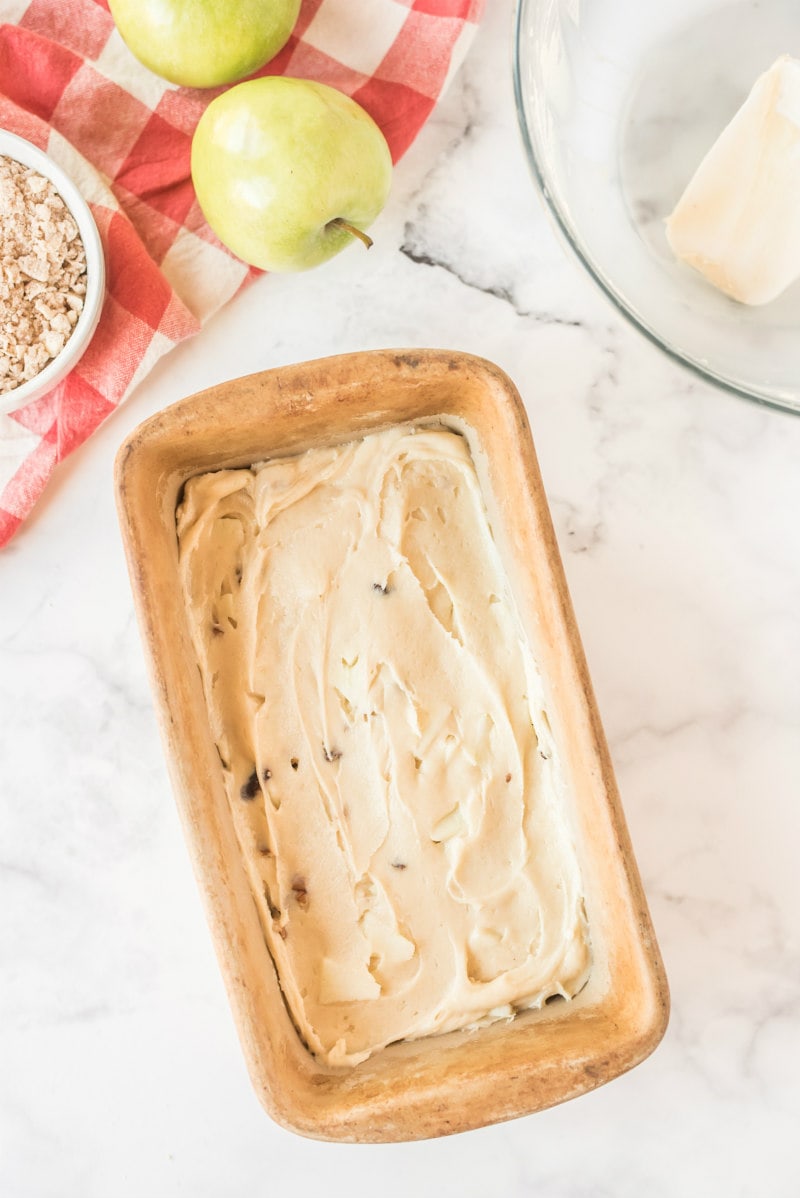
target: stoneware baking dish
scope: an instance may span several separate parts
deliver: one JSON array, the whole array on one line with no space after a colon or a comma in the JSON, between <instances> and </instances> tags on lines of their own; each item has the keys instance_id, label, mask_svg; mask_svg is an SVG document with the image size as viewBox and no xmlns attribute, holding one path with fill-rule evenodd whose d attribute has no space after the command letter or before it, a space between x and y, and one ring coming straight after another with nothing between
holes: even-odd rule
<instances>
[{"instance_id":1,"label":"stoneware baking dish","mask_svg":"<svg viewBox=\"0 0 800 1198\"><path fill-rule=\"evenodd\" d=\"M123 538L175 794L253 1084L269 1115L296 1132L328 1140L372 1142L425 1138L453 1133L540 1110L590 1090L628 1070L650 1054L664 1033L668 1015L667 985L622 812L567 590L524 408L514 385L497 367L481 359L451 352L414 350L359 353L277 369L224 383L178 403L140 425L118 452L116 490ZM444 424L465 434L476 463L493 530L544 684L554 739L562 759L583 883L593 959L588 982L577 996L487 1027L393 1044L348 1070L321 1065L300 1041L283 999L235 837L179 581L176 508L190 476L347 441L396 424Z\"/></svg>"}]
</instances>

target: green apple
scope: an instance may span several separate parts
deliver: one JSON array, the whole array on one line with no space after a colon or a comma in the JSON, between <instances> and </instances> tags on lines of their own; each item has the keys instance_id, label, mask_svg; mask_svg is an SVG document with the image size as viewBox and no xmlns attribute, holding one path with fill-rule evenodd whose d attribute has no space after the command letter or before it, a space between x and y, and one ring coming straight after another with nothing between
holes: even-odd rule
<instances>
[{"instance_id":1,"label":"green apple","mask_svg":"<svg viewBox=\"0 0 800 1198\"><path fill-rule=\"evenodd\" d=\"M233 82L251 74L273 58L287 42L296 22L301 0L109 0L109 6L120 34L134 55L153 72L174 83L191 87L213 87Z\"/></svg>"},{"instance_id":2,"label":"green apple","mask_svg":"<svg viewBox=\"0 0 800 1198\"><path fill-rule=\"evenodd\" d=\"M356 237L371 245L364 232L384 207L391 184L391 157L385 138L371 117L354 101L332 87L316 82L279 76L265 77L239 84L215 99L207 108L196 129L192 145L191 170L198 201L209 224L221 241L246 262L269 271L294 271L308 269L334 256Z\"/></svg>"}]
</instances>

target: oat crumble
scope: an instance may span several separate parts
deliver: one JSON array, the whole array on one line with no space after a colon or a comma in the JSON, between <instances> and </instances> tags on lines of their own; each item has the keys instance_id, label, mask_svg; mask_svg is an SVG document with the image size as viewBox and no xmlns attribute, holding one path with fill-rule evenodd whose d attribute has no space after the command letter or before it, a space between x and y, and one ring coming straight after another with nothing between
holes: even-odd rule
<instances>
[{"instance_id":1,"label":"oat crumble","mask_svg":"<svg viewBox=\"0 0 800 1198\"><path fill-rule=\"evenodd\" d=\"M86 255L76 222L51 181L25 165L0 154L0 395L7 393L36 376L62 350L77 323L84 304L86 292Z\"/></svg>"}]
</instances>

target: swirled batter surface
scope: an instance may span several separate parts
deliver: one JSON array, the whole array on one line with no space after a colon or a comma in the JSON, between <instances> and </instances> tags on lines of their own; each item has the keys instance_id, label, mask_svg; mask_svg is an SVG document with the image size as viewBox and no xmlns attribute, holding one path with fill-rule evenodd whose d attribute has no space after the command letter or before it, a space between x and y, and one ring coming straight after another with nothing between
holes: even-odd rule
<instances>
[{"instance_id":1,"label":"swirled batter surface","mask_svg":"<svg viewBox=\"0 0 800 1198\"><path fill-rule=\"evenodd\" d=\"M241 469L206 474L188 481L178 516L181 576L213 729L236 828L266 936L292 1017L307 1046L328 1064L355 1064L386 1044L510 1016L555 994L569 998L585 983L590 959L581 883L537 669L519 622L464 437L450 431L396 427L352 443Z\"/></svg>"}]
</instances>

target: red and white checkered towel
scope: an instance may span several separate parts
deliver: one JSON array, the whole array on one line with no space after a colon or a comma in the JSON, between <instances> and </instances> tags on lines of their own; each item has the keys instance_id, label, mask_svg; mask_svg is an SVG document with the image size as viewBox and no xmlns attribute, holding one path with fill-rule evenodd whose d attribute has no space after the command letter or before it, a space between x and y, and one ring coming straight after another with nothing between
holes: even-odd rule
<instances>
[{"instance_id":1,"label":"red and white checkered towel","mask_svg":"<svg viewBox=\"0 0 800 1198\"><path fill-rule=\"evenodd\" d=\"M133 58L116 31L105 0L0 0L0 126L21 135L49 153L72 176L89 202L104 244L108 277L105 307L94 339L73 372L44 397L0 418L0 546L6 544L36 503L57 463L82 443L173 345L194 333L222 305L258 274L227 252L203 220L190 179L190 139L205 105L220 92L178 88L155 77ZM313 78L338 88L358 101L381 126L396 161L411 144L465 53L485 0L304 0L297 26L287 46L261 73Z\"/></svg>"}]
</instances>

